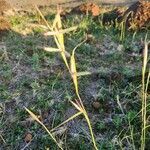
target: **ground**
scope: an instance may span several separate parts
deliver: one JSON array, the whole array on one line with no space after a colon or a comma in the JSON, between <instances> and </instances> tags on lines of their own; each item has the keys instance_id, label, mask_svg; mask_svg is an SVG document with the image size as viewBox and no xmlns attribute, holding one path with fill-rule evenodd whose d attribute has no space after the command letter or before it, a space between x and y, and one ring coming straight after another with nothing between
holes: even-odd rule
<instances>
[{"instance_id":1,"label":"ground","mask_svg":"<svg viewBox=\"0 0 150 150\"><path fill-rule=\"evenodd\" d=\"M4 150L25 149L36 149L40 150L47 149L58 149L49 136L39 124L35 122L25 110L24 106L35 113L46 126L50 129L56 126L66 119L78 111L68 101L76 98L74 91L73 84L68 72L59 54L57 53L50 53L43 50L42 47L47 46L56 46L52 37L47 37L44 33L48 31L39 15L31 13L21 13L14 16L7 17L7 21L12 27L2 36L0 44L0 126L0 149ZM66 49L70 54L74 47L86 38L88 39L77 49L75 53L78 71L88 71L92 74L79 77L79 84L80 94L91 121L97 144L100 150L111 149L139 149L140 145L141 119L140 111L141 109L141 79L142 57L142 51L144 48L144 41L146 33L148 41L150 37L149 30L125 31L123 38L119 27L115 27L110 24L103 26L102 15L95 18L93 16L81 14L69 14L67 17L63 16L63 28L67 28L75 25L79 25L78 29L65 35L65 41ZM88 128L84 118L80 116L59 129L55 133L59 142L63 145L64 149L81 150L93 149ZM55 14L46 13L46 18L51 24ZM149 147L149 136L150 132L147 132L146 146ZM147 115L150 113L148 108ZM150 100L150 95L147 96Z\"/></svg>"}]
</instances>

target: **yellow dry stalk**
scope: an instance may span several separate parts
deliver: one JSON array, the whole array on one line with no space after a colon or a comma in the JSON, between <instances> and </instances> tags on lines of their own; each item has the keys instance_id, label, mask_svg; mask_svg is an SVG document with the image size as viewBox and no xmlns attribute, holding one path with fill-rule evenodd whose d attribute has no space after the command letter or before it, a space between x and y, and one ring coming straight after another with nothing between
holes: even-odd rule
<instances>
[{"instance_id":1,"label":"yellow dry stalk","mask_svg":"<svg viewBox=\"0 0 150 150\"><path fill-rule=\"evenodd\" d=\"M98 150L96 143L96 142L93 132L92 126L90 120L86 111L83 106L83 109L81 105L80 107L80 104L77 104L71 101L71 102L77 110L78 110L83 113L84 116L87 122L90 132L92 140L95 150Z\"/></svg>"},{"instance_id":2,"label":"yellow dry stalk","mask_svg":"<svg viewBox=\"0 0 150 150\"><path fill-rule=\"evenodd\" d=\"M78 86L77 74L78 74L76 70L75 54L75 52L76 48L80 46L85 40L76 46L73 51L71 56L70 63L70 67L69 67L67 59L65 53L66 53L65 49L64 40L64 32L59 32L60 30L62 31L62 24L60 16L60 14L59 10L54 20L53 25L51 28L49 24L46 20L40 10L39 10L37 6L36 8L42 18L45 22L49 29L53 32L57 32L58 33L53 35L53 36L57 46L60 51L62 57L65 63L65 64L69 71L72 77L75 88L76 94L79 100L79 103L77 99L75 103L71 101L71 102L74 106L79 112L72 116L68 119L53 129L50 131L52 131L57 128L61 126L71 120L82 114L83 114L87 122L90 132L92 139L93 144L95 149L98 150L94 136L91 123L89 119L88 115L84 107L81 99L79 95ZM28 113L40 124L41 124L51 137L56 143L59 147L61 150L62 148L53 136L52 134L46 127L31 111L26 108L25 108ZM57 51L57 49L53 48L49 50L52 51ZM65 29L66 32L71 29Z\"/></svg>"},{"instance_id":3,"label":"yellow dry stalk","mask_svg":"<svg viewBox=\"0 0 150 150\"><path fill-rule=\"evenodd\" d=\"M63 58L66 64L66 65L70 72L72 77L75 88L76 93L78 97L80 104L78 103L79 104L75 104L73 101L72 104L82 113L83 113L86 120L88 124L92 139L93 145L94 143L94 147L96 150L99 148L97 148L93 132L90 120L89 119L88 115L85 109L84 108L82 101L79 95L78 85L77 74L76 66L75 57L75 51L77 48L78 47L84 42L86 41L84 39L84 41L77 45L72 52L71 58L70 61L70 69L68 66L68 64L66 60L65 61L66 57L65 55L62 55ZM63 34L59 34L59 37L57 34L56 36L60 45L61 47L62 45L63 50L65 50L64 41L64 39ZM55 24L57 24L57 21L58 21L58 28L61 29L62 25L61 23L60 14L57 14L56 20L57 20L56 22L55 20ZM63 54L65 53L60 53Z\"/></svg>"},{"instance_id":4,"label":"yellow dry stalk","mask_svg":"<svg viewBox=\"0 0 150 150\"><path fill-rule=\"evenodd\" d=\"M150 74L149 76L150 72L148 75L147 82L145 82L146 72L148 60L148 48L149 42L146 41L147 37L147 36L146 34L145 41L145 45L143 53L143 60L142 75L142 112L141 110L142 114L142 124L141 139L141 150L144 150L145 149L146 133L147 125L146 127L147 117L146 119L147 113L147 91L149 82Z\"/></svg>"},{"instance_id":5,"label":"yellow dry stalk","mask_svg":"<svg viewBox=\"0 0 150 150\"><path fill-rule=\"evenodd\" d=\"M88 125L92 139L92 140L95 150L98 150L96 143L95 137L94 136L92 126L90 120L86 111L83 112L85 113L83 113Z\"/></svg>"},{"instance_id":6,"label":"yellow dry stalk","mask_svg":"<svg viewBox=\"0 0 150 150\"><path fill-rule=\"evenodd\" d=\"M87 122L90 132L92 140L95 150L98 150L96 143L96 142L93 132L92 126L90 120L86 111L83 106L80 106L80 104L77 104L71 101L71 102L77 110L78 110L82 113L83 113L84 116Z\"/></svg>"},{"instance_id":7,"label":"yellow dry stalk","mask_svg":"<svg viewBox=\"0 0 150 150\"><path fill-rule=\"evenodd\" d=\"M146 84L145 93L147 93L149 84L150 84L150 68L149 71Z\"/></svg>"},{"instance_id":8,"label":"yellow dry stalk","mask_svg":"<svg viewBox=\"0 0 150 150\"><path fill-rule=\"evenodd\" d=\"M147 93L148 87L150 83L150 68L149 71L146 84L145 93L146 99L147 97ZM150 125L146 125L148 126L144 126L146 127L141 130L143 131L148 128L150 127ZM148 105L147 104L147 106L148 106Z\"/></svg>"}]
</instances>

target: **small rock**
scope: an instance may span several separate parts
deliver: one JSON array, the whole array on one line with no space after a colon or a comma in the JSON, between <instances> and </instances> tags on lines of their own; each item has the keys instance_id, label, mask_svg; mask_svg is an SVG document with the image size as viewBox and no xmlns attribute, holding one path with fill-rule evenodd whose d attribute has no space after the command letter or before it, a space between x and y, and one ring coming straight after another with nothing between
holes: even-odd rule
<instances>
[{"instance_id":1,"label":"small rock","mask_svg":"<svg viewBox=\"0 0 150 150\"><path fill-rule=\"evenodd\" d=\"M100 102L96 101L92 103L92 105L95 109L99 109L101 106Z\"/></svg>"},{"instance_id":2,"label":"small rock","mask_svg":"<svg viewBox=\"0 0 150 150\"><path fill-rule=\"evenodd\" d=\"M117 50L121 52L122 51L124 50L124 46L122 45L118 45Z\"/></svg>"}]
</instances>

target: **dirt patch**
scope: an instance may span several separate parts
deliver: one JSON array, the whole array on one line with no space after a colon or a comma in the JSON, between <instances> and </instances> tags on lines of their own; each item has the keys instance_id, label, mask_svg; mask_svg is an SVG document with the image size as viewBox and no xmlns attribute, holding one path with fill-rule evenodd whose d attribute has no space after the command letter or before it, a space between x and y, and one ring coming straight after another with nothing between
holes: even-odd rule
<instances>
[{"instance_id":1,"label":"dirt patch","mask_svg":"<svg viewBox=\"0 0 150 150\"><path fill-rule=\"evenodd\" d=\"M100 7L97 5L93 3L86 3L88 4L84 4L80 6L79 5L79 10L84 13L88 13L89 12L94 16L98 16L100 13Z\"/></svg>"},{"instance_id":2,"label":"dirt patch","mask_svg":"<svg viewBox=\"0 0 150 150\"><path fill-rule=\"evenodd\" d=\"M92 3L93 3L93 0L65 0L37 0L36 1L30 0L5 0L15 9L24 9L22 10L31 9L33 8L33 5L42 6L57 6L58 4L63 7L66 8L66 7L73 8L85 3L85 2ZM94 0L94 3L98 4L96 5L103 4L120 5L132 4L134 2L138 0L119 0L121 1L113 0L105 0L107 1L101 0Z\"/></svg>"},{"instance_id":3,"label":"dirt patch","mask_svg":"<svg viewBox=\"0 0 150 150\"><path fill-rule=\"evenodd\" d=\"M103 18L103 23L106 24L111 24L113 22L115 24L117 19L117 21L118 23L125 22L125 24L126 28L134 30L139 29L146 28L144 27L149 28L150 26L150 3L149 1L145 1L141 0L133 4L125 10L126 9L117 8L108 12L104 13Z\"/></svg>"},{"instance_id":4,"label":"dirt patch","mask_svg":"<svg viewBox=\"0 0 150 150\"><path fill-rule=\"evenodd\" d=\"M123 16L124 19L127 18L126 24L128 28L129 27L131 29L137 29L142 28L146 26L150 26L150 2L148 1L140 1L138 2L137 2L130 6L125 12Z\"/></svg>"},{"instance_id":5,"label":"dirt patch","mask_svg":"<svg viewBox=\"0 0 150 150\"><path fill-rule=\"evenodd\" d=\"M11 7L6 1L2 0L0 0L0 35L3 33L5 33L3 32L9 29L10 29L10 25L7 20L3 17L4 13L11 9Z\"/></svg>"},{"instance_id":6,"label":"dirt patch","mask_svg":"<svg viewBox=\"0 0 150 150\"><path fill-rule=\"evenodd\" d=\"M9 30L11 26L10 27L10 23L3 17L0 17L0 36L1 38L4 34L5 33Z\"/></svg>"},{"instance_id":7,"label":"dirt patch","mask_svg":"<svg viewBox=\"0 0 150 150\"><path fill-rule=\"evenodd\" d=\"M10 9L11 8L9 4L5 1L4 0L0 0L0 15L2 15L4 11L6 11Z\"/></svg>"}]
</instances>

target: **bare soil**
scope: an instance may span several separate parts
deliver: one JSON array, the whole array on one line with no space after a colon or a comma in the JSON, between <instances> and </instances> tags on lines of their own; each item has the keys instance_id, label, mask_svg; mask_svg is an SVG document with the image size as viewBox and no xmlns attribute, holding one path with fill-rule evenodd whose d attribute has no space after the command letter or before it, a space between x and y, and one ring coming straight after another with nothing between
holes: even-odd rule
<instances>
[{"instance_id":1,"label":"bare soil","mask_svg":"<svg viewBox=\"0 0 150 150\"><path fill-rule=\"evenodd\" d=\"M0 40L4 34L10 29L10 24L4 17L0 17Z\"/></svg>"},{"instance_id":2,"label":"bare soil","mask_svg":"<svg viewBox=\"0 0 150 150\"><path fill-rule=\"evenodd\" d=\"M10 9L10 5L12 9L17 10L28 10L33 8L33 5L42 6L54 6L61 5L63 7L67 7L72 8L82 5L80 4L84 4L85 2L84 0L56 0L58 1L54 0L35 0L37 1L30 0L32 1L28 0L0 0L0 12L1 10L1 6L5 8L7 8L9 5L9 9ZM137 0L119 0L121 1L113 0L106 0L108 1L100 0L87 0L86 2L89 3L95 3L97 5L105 4L114 5L119 6L117 5L122 5L122 6L126 5L130 5L135 2L137 2ZM6 5L7 7L5 7Z\"/></svg>"},{"instance_id":3,"label":"bare soil","mask_svg":"<svg viewBox=\"0 0 150 150\"><path fill-rule=\"evenodd\" d=\"M134 29L134 28L138 29L136 28L142 28L148 25L150 21L150 2L148 1L139 1L129 7L125 12L123 16L124 20L126 17L127 19L126 25L130 28Z\"/></svg>"},{"instance_id":4,"label":"bare soil","mask_svg":"<svg viewBox=\"0 0 150 150\"><path fill-rule=\"evenodd\" d=\"M5 1L4 0L0 0L0 14L4 13L2 12L5 11L11 8L9 4Z\"/></svg>"}]
</instances>

